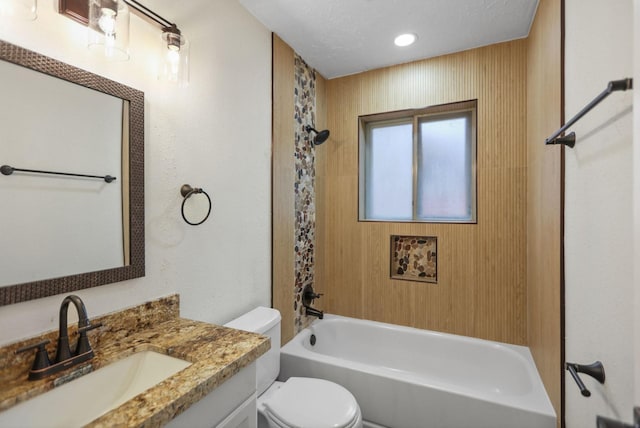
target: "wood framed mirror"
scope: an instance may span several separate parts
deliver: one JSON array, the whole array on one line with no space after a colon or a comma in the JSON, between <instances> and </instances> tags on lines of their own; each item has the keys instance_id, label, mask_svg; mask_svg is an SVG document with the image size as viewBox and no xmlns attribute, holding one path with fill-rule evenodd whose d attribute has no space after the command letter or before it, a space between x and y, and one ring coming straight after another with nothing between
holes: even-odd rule
<instances>
[{"instance_id":1,"label":"wood framed mirror","mask_svg":"<svg viewBox=\"0 0 640 428\"><path fill-rule=\"evenodd\" d=\"M114 132L121 137L121 141L114 141L115 148L121 155L121 171L115 183L121 191L117 214L122 220L119 230L122 249L121 262L109 262L105 268L90 267L86 272L81 267L68 274L55 272L48 276L46 272L37 274L33 280L12 283L7 272L16 262L5 261L0 275L5 275L5 280L0 280L0 306L6 305L145 276L144 186L144 93L138 90L37 53L0 40L0 59L6 64L15 64L19 73L32 74L37 71L37 79L55 79L56 85L60 82L74 91L91 91L92 96L104 96L114 100L121 109L119 128ZM41 246L47 238L43 237L41 243L28 227L16 228L6 222L0 226L4 234L14 227L14 238L3 243L6 248L16 247ZM47 256L30 257L28 252L18 257L28 275L47 260ZM71 135L75 133L74 120L78 121L76 113L63 110L63 120ZM44 92L29 88L24 97L4 98L6 103L26 102L28 93L37 93L38 98ZM42 222L46 226L52 214L44 211L31 220L33 225ZM83 243L75 252L79 254L86 252L84 245L100 247L104 244L94 238L88 238L90 242ZM46 133L47 144L55 145L58 134L45 129L40 133ZM13 144L6 128L0 135L3 146ZM4 187L15 186L16 181L6 184L14 178L0 176ZM10 164L12 159L0 159L0 164ZM54 249L63 248L55 242L49 242ZM13 73L3 73L3 79L10 77ZM65 153L72 160L76 153ZM14 136L26 129L14 131ZM47 186L47 192L57 184ZM11 125L6 118L4 127ZM86 197L81 193L77 193L79 198ZM21 232L25 239L19 239ZM60 228L56 223L52 228ZM58 151L67 152L67 148ZM56 214L61 217L67 214ZM92 192L98 194L100 190Z\"/></svg>"}]
</instances>

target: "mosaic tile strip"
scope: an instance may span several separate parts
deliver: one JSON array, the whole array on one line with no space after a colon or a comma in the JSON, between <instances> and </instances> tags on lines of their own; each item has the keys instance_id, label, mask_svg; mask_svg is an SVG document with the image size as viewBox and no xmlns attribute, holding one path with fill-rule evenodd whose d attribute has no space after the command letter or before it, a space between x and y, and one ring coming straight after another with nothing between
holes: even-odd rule
<instances>
[{"instance_id":1,"label":"mosaic tile strip","mask_svg":"<svg viewBox=\"0 0 640 428\"><path fill-rule=\"evenodd\" d=\"M396 279L437 283L437 237L405 236L391 235L391 278Z\"/></svg>"},{"instance_id":2,"label":"mosaic tile strip","mask_svg":"<svg viewBox=\"0 0 640 428\"><path fill-rule=\"evenodd\" d=\"M294 60L294 127L295 145L294 162L296 173L294 188L295 212L295 273L294 328L295 333L305 328L312 320L305 316L302 304L302 291L307 284L313 285L314 279L315 216L315 190L314 186L315 172L315 147L309 139L308 133L303 129L307 125L315 126L316 92L316 79L315 70L308 66L301 57L296 54Z\"/></svg>"}]
</instances>

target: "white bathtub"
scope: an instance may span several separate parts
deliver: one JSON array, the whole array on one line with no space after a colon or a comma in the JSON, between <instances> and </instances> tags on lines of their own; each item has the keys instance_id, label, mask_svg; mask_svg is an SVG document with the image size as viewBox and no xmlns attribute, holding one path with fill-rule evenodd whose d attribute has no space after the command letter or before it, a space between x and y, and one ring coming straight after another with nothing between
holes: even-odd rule
<instances>
[{"instance_id":1,"label":"white bathtub","mask_svg":"<svg viewBox=\"0 0 640 428\"><path fill-rule=\"evenodd\" d=\"M308 328L301 332L282 348L280 381L293 376L303 376L327 379L342 385L352 392L360 405L367 427L418 428L556 428L556 416L537 372L528 348L524 347L370 321L361 320L326 314L324 320L317 320ZM315 346L310 343L312 334L316 339Z\"/></svg>"}]
</instances>

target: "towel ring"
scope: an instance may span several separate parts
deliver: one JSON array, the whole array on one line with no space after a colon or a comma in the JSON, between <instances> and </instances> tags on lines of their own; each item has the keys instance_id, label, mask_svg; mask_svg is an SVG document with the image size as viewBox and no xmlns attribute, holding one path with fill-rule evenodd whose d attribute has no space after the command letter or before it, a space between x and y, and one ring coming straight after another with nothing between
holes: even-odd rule
<instances>
[{"instance_id":1,"label":"towel ring","mask_svg":"<svg viewBox=\"0 0 640 428\"><path fill-rule=\"evenodd\" d=\"M199 225L205 222L208 218L210 214L212 206L211 200L209 196L203 189L199 188L194 188L187 184L184 184L180 190L181 195L184 197L181 208L182 217L186 223L190 225L195 226ZM208 201L208 210L206 216L200 222L194 223L189 221L186 217L184 211L185 203L192 195L200 193L205 195Z\"/></svg>"}]
</instances>

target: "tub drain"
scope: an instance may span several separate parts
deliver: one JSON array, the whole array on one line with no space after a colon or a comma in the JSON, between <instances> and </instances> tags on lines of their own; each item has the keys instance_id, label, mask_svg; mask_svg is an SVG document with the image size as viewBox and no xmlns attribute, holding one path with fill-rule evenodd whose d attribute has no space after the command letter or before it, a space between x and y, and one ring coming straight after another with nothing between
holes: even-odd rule
<instances>
[{"instance_id":1,"label":"tub drain","mask_svg":"<svg viewBox=\"0 0 640 428\"><path fill-rule=\"evenodd\" d=\"M316 342L316 336L313 334L311 334L310 338L310 342L311 346L314 346Z\"/></svg>"}]
</instances>

